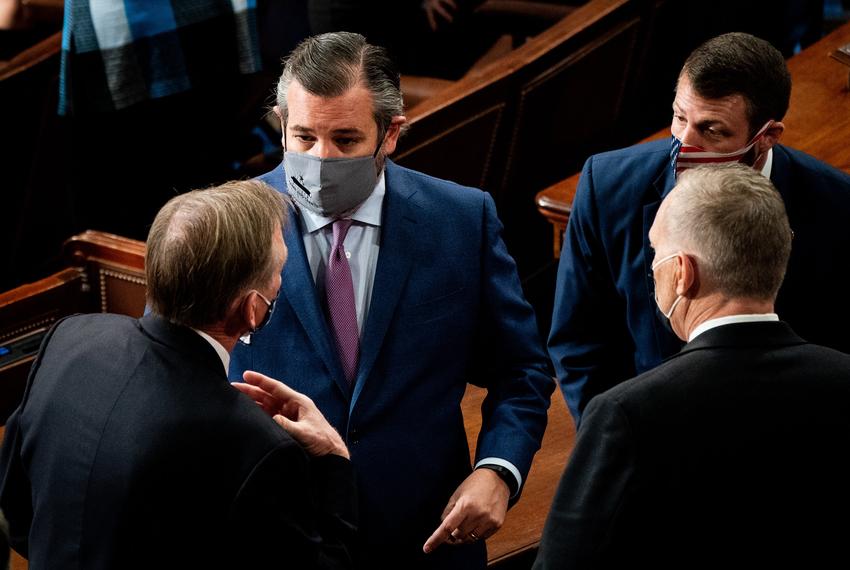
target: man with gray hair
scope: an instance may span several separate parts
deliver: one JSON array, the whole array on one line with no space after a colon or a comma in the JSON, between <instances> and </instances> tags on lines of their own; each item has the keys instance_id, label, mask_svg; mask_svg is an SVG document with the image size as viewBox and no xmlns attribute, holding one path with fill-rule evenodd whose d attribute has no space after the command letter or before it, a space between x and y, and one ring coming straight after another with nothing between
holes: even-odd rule
<instances>
[{"instance_id":1,"label":"man with gray hair","mask_svg":"<svg viewBox=\"0 0 850 570\"><path fill-rule=\"evenodd\" d=\"M284 163L262 178L293 199L292 222L284 234L291 255L282 277L284 285L279 305L267 328L234 351L230 377L237 381L245 370L254 369L285 380L290 386L309 395L349 444L360 491L361 547L358 560L362 568L483 568L487 562L484 541L501 527L509 502L517 500L545 429L549 399L554 386L530 305L524 300L514 261L507 253L493 200L488 194L400 167L388 159L405 124L398 72L384 50L351 33L330 33L307 39L289 56L278 85L276 110L283 128ZM461 404L468 382L488 389L473 465L470 460Z\"/></svg>"},{"instance_id":2,"label":"man with gray hair","mask_svg":"<svg viewBox=\"0 0 850 570\"><path fill-rule=\"evenodd\" d=\"M549 346L549 352L568 405L577 424L589 399L617 384L654 367L681 348L681 341L653 317L652 281L648 276L652 259L648 233L662 199L671 191L679 174L694 165L733 162L748 165L772 181L782 197L796 238L786 277L776 302L783 316L805 339L850 353L850 338L843 323L850 321L850 303L838 304L836 318L812 308L813 299L844 279L844 264L833 262L850 249L850 235L846 221L850 216L850 175L778 142L786 129L783 120L790 102L791 78L783 55L766 41L745 33L727 33L703 43L687 58L679 77L672 106L671 137L589 157L580 177L561 254Z\"/></svg>"},{"instance_id":3,"label":"man with gray hair","mask_svg":"<svg viewBox=\"0 0 850 570\"><path fill-rule=\"evenodd\" d=\"M767 178L742 164L688 170L664 200L648 234L654 251L652 270L659 313L686 346L658 367L595 397L588 405L572 456L561 481L548 518L535 568L716 568L732 566L768 568L841 566L847 563L846 539L850 523L832 513L845 513L850 507L850 467L843 451L850 448L850 355L802 341L773 311L792 246L792 235L781 196Z\"/></svg>"},{"instance_id":4,"label":"man with gray hair","mask_svg":"<svg viewBox=\"0 0 850 570\"><path fill-rule=\"evenodd\" d=\"M265 376L247 371L238 392L226 380L229 353L239 337L259 330L271 314L287 252L280 233L286 222L280 195L262 182L246 181L181 195L168 202L157 215L149 234L146 257L147 296L152 312L138 320L125 316L102 314L72 316L58 322L48 333L32 369L22 403L7 424L0 465L0 504L9 521L13 547L29 560L29 569L204 568L350 568L349 550L355 530L355 494L348 450L340 437L308 398ZM262 400L262 410L251 399Z\"/></svg>"}]
</instances>

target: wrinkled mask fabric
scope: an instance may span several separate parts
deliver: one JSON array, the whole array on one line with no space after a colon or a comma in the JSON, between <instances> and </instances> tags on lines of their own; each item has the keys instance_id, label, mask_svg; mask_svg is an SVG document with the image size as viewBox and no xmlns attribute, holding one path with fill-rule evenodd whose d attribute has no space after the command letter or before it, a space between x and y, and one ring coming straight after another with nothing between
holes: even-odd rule
<instances>
[{"instance_id":1,"label":"wrinkled mask fabric","mask_svg":"<svg viewBox=\"0 0 850 570\"><path fill-rule=\"evenodd\" d=\"M325 217L337 217L354 209L364 202L374 190L377 182L377 170L374 156L347 158L322 158L303 153L287 151L284 154L284 166L288 193L298 205Z\"/></svg>"}]
</instances>

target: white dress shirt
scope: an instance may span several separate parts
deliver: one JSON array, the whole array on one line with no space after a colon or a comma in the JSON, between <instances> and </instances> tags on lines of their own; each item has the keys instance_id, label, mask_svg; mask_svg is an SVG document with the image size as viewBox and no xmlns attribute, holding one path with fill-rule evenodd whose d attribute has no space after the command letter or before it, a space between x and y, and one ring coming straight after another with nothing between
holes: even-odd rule
<instances>
[{"instance_id":1,"label":"white dress shirt","mask_svg":"<svg viewBox=\"0 0 850 570\"><path fill-rule=\"evenodd\" d=\"M350 216L353 222L344 240L344 247L352 275L358 327L361 336L368 314L380 246L380 234L383 204L385 193L385 177L382 171L374 190L362 205ZM334 218L325 217L304 208L300 210L303 220L302 235L310 270L320 298L325 297L325 275L329 254L333 244L333 226Z\"/></svg>"},{"instance_id":2,"label":"white dress shirt","mask_svg":"<svg viewBox=\"0 0 850 570\"><path fill-rule=\"evenodd\" d=\"M693 329L688 339L688 343L692 341L701 334L713 328L729 324L755 322L774 322L779 320L778 315L774 313L769 313L765 314L744 314L721 317L705 321Z\"/></svg>"},{"instance_id":3,"label":"white dress shirt","mask_svg":"<svg viewBox=\"0 0 850 570\"><path fill-rule=\"evenodd\" d=\"M344 247L351 271L359 332L362 336L364 324L368 315L380 247L380 237L383 202L386 192L385 174L382 170L373 192L350 217L353 221L344 241ZM298 210L303 217L302 236L309 266L320 297L325 298L325 274L329 253L333 245L333 226L334 218L325 217L303 208ZM512 463L501 458L489 457L480 460L474 467L490 464L500 465L508 469L514 476L517 482L517 489L521 488L522 479L518 470Z\"/></svg>"}]
</instances>

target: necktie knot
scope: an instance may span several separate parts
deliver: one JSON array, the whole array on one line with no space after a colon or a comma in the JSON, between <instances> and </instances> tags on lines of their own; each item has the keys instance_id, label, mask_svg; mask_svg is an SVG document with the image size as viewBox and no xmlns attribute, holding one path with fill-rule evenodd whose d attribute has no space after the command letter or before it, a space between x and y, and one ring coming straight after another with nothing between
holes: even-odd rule
<instances>
[{"instance_id":1,"label":"necktie knot","mask_svg":"<svg viewBox=\"0 0 850 570\"><path fill-rule=\"evenodd\" d=\"M353 220L349 219L338 219L333 222L333 247L334 249L342 245L352 224Z\"/></svg>"}]
</instances>

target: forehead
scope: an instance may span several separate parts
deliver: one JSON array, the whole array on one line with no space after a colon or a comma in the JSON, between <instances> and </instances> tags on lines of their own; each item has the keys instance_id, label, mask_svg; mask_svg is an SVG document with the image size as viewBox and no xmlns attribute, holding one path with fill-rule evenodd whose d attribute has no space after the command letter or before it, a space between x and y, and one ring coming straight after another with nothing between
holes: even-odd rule
<instances>
[{"instance_id":1,"label":"forehead","mask_svg":"<svg viewBox=\"0 0 850 570\"><path fill-rule=\"evenodd\" d=\"M677 86L674 107L677 111L687 114L689 121L711 120L723 122L731 127L738 126L749 128L746 101L742 94L735 94L713 99L701 97L693 88L687 76L683 74L680 78Z\"/></svg>"},{"instance_id":2,"label":"forehead","mask_svg":"<svg viewBox=\"0 0 850 570\"><path fill-rule=\"evenodd\" d=\"M376 128L374 119L371 93L359 83L337 97L323 97L309 93L294 79L287 92L288 125L292 127L302 127L315 130L329 130L356 129L366 131Z\"/></svg>"}]
</instances>

